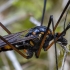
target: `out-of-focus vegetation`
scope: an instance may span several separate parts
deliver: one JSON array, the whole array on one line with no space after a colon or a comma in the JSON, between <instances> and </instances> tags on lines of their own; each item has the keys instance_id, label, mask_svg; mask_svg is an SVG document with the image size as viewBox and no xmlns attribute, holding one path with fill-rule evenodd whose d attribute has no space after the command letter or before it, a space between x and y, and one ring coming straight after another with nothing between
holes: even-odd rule
<instances>
[{"instance_id":1,"label":"out-of-focus vegetation","mask_svg":"<svg viewBox=\"0 0 70 70\"><path fill-rule=\"evenodd\" d=\"M0 15L0 20L5 23L6 23L6 27L13 33L21 31L35 27L35 25L31 22L29 20L31 16L32 16L39 21L41 21L43 6L43 1L45 0L0 0L0 7L4 6L3 5L9 1L11 1L14 3L11 3L9 7L2 11L1 12ZM35 56L30 59L28 59L28 60L24 58L17 53L15 52L17 58L23 69L24 70L55 70L55 58L54 60L55 56L53 48L55 47L53 47L50 52L47 51L48 52L45 52L42 50L39 58L37 59L36 60ZM44 24L46 27L49 20L49 18L51 14L54 15L54 22L56 22L61 13L63 9L62 4L63 4L63 0L48 0L47 3L45 16L44 20ZM62 49L61 47L57 47L58 49L58 54L59 68L60 68L62 63L63 55L64 54ZM64 18L63 18L58 27L56 31L62 32L61 31L63 30L63 24ZM0 70L6 70L2 67L4 67L4 64L2 59L0 56ZM14 68L9 59L6 57L7 59L7 61L10 67L10 70L14 70ZM66 33L68 34L67 36L66 34L68 41L69 39L68 35L70 35L70 33ZM53 64L50 64L50 60L51 60ZM4 34L6 33L2 32L3 35L6 35ZM68 19L69 21L69 17L68 15ZM0 8L1 11L2 10L1 8ZM69 59L70 57L70 56L68 57ZM15 20L12 19L17 19ZM49 54L49 53L50 53L50 57ZM67 22L69 22L68 20Z\"/></svg>"}]
</instances>

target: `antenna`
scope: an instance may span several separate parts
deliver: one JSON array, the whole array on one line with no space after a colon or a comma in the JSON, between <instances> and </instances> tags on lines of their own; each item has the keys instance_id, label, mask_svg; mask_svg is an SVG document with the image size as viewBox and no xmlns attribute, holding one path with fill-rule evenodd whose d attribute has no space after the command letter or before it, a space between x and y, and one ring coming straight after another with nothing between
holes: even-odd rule
<instances>
[{"instance_id":1,"label":"antenna","mask_svg":"<svg viewBox=\"0 0 70 70\"><path fill-rule=\"evenodd\" d=\"M44 4L42 16L41 21L41 27L43 24L44 16L46 8L46 4L47 0L44 0Z\"/></svg>"}]
</instances>

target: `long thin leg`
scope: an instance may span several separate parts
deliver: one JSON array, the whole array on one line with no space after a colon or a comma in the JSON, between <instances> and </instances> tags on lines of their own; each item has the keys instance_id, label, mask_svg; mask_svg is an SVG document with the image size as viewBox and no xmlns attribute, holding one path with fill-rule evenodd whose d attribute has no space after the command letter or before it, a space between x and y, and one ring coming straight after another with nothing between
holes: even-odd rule
<instances>
[{"instance_id":1,"label":"long thin leg","mask_svg":"<svg viewBox=\"0 0 70 70\"><path fill-rule=\"evenodd\" d=\"M66 14L64 22L64 31L65 29L65 25L67 18L68 12L69 14L70 7L69 7Z\"/></svg>"},{"instance_id":2,"label":"long thin leg","mask_svg":"<svg viewBox=\"0 0 70 70\"><path fill-rule=\"evenodd\" d=\"M54 28L54 32L57 27L60 21L64 14L70 3L70 0L69 0L66 5L64 9L59 18ZM54 44L54 40L46 49L47 50ZM55 39L58 40L58 38Z\"/></svg>"},{"instance_id":3,"label":"long thin leg","mask_svg":"<svg viewBox=\"0 0 70 70\"><path fill-rule=\"evenodd\" d=\"M11 44L0 35L0 39L2 40L7 44L13 49L16 51L22 56L27 59L30 57L25 55L17 49Z\"/></svg>"},{"instance_id":4,"label":"long thin leg","mask_svg":"<svg viewBox=\"0 0 70 70\"><path fill-rule=\"evenodd\" d=\"M56 63L56 70L58 70L58 64L57 53L56 41L56 39L55 41L56 37L54 29L54 25L53 16L52 17L52 25L53 31L54 41L55 45L54 43L55 47L55 51Z\"/></svg>"},{"instance_id":5,"label":"long thin leg","mask_svg":"<svg viewBox=\"0 0 70 70\"><path fill-rule=\"evenodd\" d=\"M45 41L46 37L47 34L50 26L51 22L52 15L51 14L49 21L48 26L44 35L44 37L39 48L38 52L37 53L37 57L39 57L40 53Z\"/></svg>"},{"instance_id":6,"label":"long thin leg","mask_svg":"<svg viewBox=\"0 0 70 70\"><path fill-rule=\"evenodd\" d=\"M70 27L70 21L69 23L65 29L65 30L60 33L59 37L58 36L55 40L57 41L60 36L62 36L65 32L66 34L66 32ZM47 50L54 44L54 40L46 49Z\"/></svg>"},{"instance_id":7,"label":"long thin leg","mask_svg":"<svg viewBox=\"0 0 70 70\"><path fill-rule=\"evenodd\" d=\"M45 15L46 5L47 0L44 0L44 4L42 16L41 23L41 27L43 25L44 15Z\"/></svg>"},{"instance_id":8,"label":"long thin leg","mask_svg":"<svg viewBox=\"0 0 70 70\"><path fill-rule=\"evenodd\" d=\"M29 56L26 56L21 52L12 45L6 40L1 36L0 37L1 39L9 45L12 49L16 51L25 58L29 58ZM12 34L11 33L0 21L0 25L8 34Z\"/></svg>"},{"instance_id":9,"label":"long thin leg","mask_svg":"<svg viewBox=\"0 0 70 70\"><path fill-rule=\"evenodd\" d=\"M8 34L12 34L11 33L0 21L0 25Z\"/></svg>"},{"instance_id":10,"label":"long thin leg","mask_svg":"<svg viewBox=\"0 0 70 70\"><path fill-rule=\"evenodd\" d=\"M64 9L59 18L54 28L54 32L57 27L60 21L68 7L70 3L70 0L69 0L66 5Z\"/></svg>"}]
</instances>

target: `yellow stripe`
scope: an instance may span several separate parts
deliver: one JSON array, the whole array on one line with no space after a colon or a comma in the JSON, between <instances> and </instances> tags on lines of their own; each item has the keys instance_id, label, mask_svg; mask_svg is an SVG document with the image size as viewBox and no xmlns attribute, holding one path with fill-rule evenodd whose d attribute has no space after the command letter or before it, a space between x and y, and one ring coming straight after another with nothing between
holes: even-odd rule
<instances>
[{"instance_id":1,"label":"yellow stripe","mask_svg":"<svg viewBox=\"0 0 70 70\"><path fill-rule=\"evenodd\" d=\"M7 45L6 46L5 44L4 49L11 49L11 47Z\"/></svg>"},{"instance_id":2,"label":"yellow stripe","mask_svg":"<svg viewBox=\"0 0 70 70\"><path fill-rule=\"evenodd\" d=\"M22 52L27 53L27 50L25 49L22 50L24 51Z\"/></svg>"},{"instance_id":3,"label":"yellow stripe","mask_svg":"<svg viewBox=\"0 0 70 70\"><path fill-rule=\"evenodd\" d=\"M34 44L31 40L30 43L33 47L34 45Z\"/></svg>"},{"instance_id":4,"label":"yellow stripe","mask_svg":"<svg viewBox=\"0 0 70 70\"><path fill-rule=\"evenodd\" d=\"M37 33L34 32L31 34L35 35Z\"/></svg>"},{"instance_id":5,"label":"yellow stripe","mask_svg":"<svg viewBox=\"0 0 70 70\"><path fill-rule=\"evenodd\" d=\"M41 32L41 34L44 34L44 32Z\"/></svg>"}]
</instances>

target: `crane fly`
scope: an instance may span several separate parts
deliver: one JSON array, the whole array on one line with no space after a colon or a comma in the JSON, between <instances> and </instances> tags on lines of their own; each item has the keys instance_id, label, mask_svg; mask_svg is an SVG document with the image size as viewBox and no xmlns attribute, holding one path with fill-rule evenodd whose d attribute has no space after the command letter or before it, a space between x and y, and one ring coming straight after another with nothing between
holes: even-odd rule
<instances>
[{"instance_id":1,"label":"crane fly","mask_svg":"<svg viewBox=\"0 0 70 70\"><path fill-rule=\"evenodd\" d=\"M43 26L43 21L45 12L46 2L48 0L44 0L44 5L42 17L41 21L41 25L40 26L36 26L36 27L30 29L30 30L21 31L23 32L14 33L12 34L0 21L0 26L10 35L2 36L0 34L0 52L4 51L13 50L17 51L17 52L25 58L28 59L32 57L34 52L37 59L38 58L40 54L42 48L45 50L43 51L47 51L55 42L55 47L56 45L56 43L59 42L61 43L61 46L66 46L67 45L67 41L64 37L66 33L66 32L70 27L70 22L65 29L60 33L57 32L56 34L55 31L59 23L67 9L70 3L70 0L68 1L66 5L59 18L56 24L55 25L54 27L53 15L50 15L49 22L48 21L48 26L46 27L47 26ZM20 51L18 50L23 50L24 48L24 52L27 54L24 54ZM29 32L24 36L22 35L27 31ZM52 23L52 28L53 28L51 31L50 26ZM53 41L50 43L50 42L52 39Z\"/></svg>"}]
</instances>

